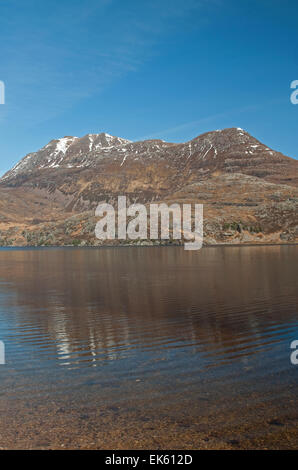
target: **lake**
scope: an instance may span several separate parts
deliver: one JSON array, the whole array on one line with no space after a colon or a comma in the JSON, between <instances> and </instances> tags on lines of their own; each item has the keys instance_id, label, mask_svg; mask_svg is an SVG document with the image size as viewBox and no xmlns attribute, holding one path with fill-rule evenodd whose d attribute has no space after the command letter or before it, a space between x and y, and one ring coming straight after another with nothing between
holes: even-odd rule
<instances>
[{"instance_id":1,"label":"lake","mask_svg":"<svg viewBox=\"0 0 298 470\"><path fill-rule=\"evenodd\" d=\"M243 247L210 247L197 251L186 251L181 247L57 248L0 249L0 338L6 347L6 365L0 365L0 448L198 449L281 448L298 448L298 413L297 401L298 367L290 364L291 342L298 339L298 299L297 264L298 246L247 246Z\"/></svg>"}]
</instances>

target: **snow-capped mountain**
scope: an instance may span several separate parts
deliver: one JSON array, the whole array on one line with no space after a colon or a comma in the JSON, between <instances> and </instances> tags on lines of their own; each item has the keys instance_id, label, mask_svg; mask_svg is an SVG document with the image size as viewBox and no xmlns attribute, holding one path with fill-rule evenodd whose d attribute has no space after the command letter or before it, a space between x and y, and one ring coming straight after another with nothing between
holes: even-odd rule
<instances>
[{"instance_id":1,"label":"snow-capped mountain","mask_svg":"<svg viewBox=\"0 0 298 470\"><path fill-rule=\"evenodd\" d=\"M88 228L81 222L76 225L74 231L64 227L64 221L70 217L91 217L98 203L104 201L113 203L119 195L126 195L129 202L176 201L202 202L204 206L206 227L210 226L211 240L217 242L221 237L220 226L247 226L254 241L259 241L261 232L264 236L263 240L268 242L267 231L274 242L281 239L291 240L298 236L297 206L298 198L298 162L268 147L240 128L229 128L205 133L185 143L170 143L157 139L134 142L104 133L87 135L81 138L67 136L50 142L38 151L27 155L0 179L0 245L2 232L6 234L3 239L5 244L24 244L23 238L17 234L32 230L36 233L44 233L44 225L60 220L62 225L60 231L48 240L47 236L41 238L50 244L71 242L73 236L92 244L92 234L93 220L88 222ZM224 241L238 240L237 232L235 236ZM51 233L49 226L45 233Z\"/></svg>"},{"instance_id":2,"label":"snow-capped mountain","mask_svg":"<svg viewBox=\"0 0 298 470\"><path fill-rule=\"evenodd\" d=\"M37 152L29 153L8 172L4 177L5 178L43 168L58 168L63 167L67 168L74 167L86 167L92 165L92 155L101 153L105 155L105 152L110 151L115 148L129 143L129 140L111 136L105 133L98 134L89 134L81 138L68 136L50 142Z\"/></svg>"},{"instance_id":3,"label":"snow-capped mountain","mask_svg":"<svg viewBox=\"0 0 298 470\"><path fill-rule=\"evenodd\" d=\"M138 165L167 164L175 171L183 172L183 178L200 178L216 169L229 172L240 172L271 179L283 180L284 178L291 183L290 179L296 175L287 171L288 166L293 164L293 160L286 157L261 143L241 128L230 128L206 133L188 142L175 144L157 140L150 140L134 142L104 133L96 134L89 134L83 137L65 137L57 140L53 140L38 151L27 155L0 179L1 183L15 184L20 176L27 179L41 170L43 175L46 169L51 174L56 171L63 170L103 168L107 165L113 165L113 171L123 172L127 166Z\"/></svg>"}]
</instances>

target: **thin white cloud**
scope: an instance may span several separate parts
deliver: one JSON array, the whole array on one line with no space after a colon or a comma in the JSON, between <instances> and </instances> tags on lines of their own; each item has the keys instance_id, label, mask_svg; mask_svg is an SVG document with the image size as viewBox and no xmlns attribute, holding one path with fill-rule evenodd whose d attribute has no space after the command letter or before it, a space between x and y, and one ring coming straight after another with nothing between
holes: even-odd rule
<instances>
[{"instance_id":1,"label":"thin white cloud","mask_svg":"<svg viewBox=\"0 0 298 470\"><path fill-rule=\"evenodd\" d=\"M235 109L220 113L215 114L205 117L199 119L194 121L190 121L186 123L180 124L176 126L162 130L162 131L155 132L139 138L138 140L152 139L157 138L165 137L172 134L191 129L206 123L211 122L218 119L222 119L223 121L227 118L235 114L240 114L245 112L254 111L260 108L260 105L251 105L240 108Z\"/></svg>"},{"instance_id":2,"label":"thin white cloud","mask_svg":"<svg viewBox=\"0 0 298 470\"><path fill-rule=\"evenodd\" d=\"M182 3L176 0L162 2L154 0L139 4L127 2L124 9L122 2L118 3L112 0L106 0L94 2L84 0L72 6L70 16L68 7L62 2L54 2L54 8L48 10L49 16L45 19L46 25L37 21L39 11L33 14L32 24L25 28L25 36L15 33L23 28L18 16L9 18L10 26L4 36L6 47L5 58L2 54L2 65L8 78L8 85L11 91L8 113L8 119L13 119L17 116L22 118L26 126L41 123L61 114L81 100L101 93L114 82L129 73L134 73L149 59L158 52L158 45L161 38L181 25L203 2L192 0L186 0ZM28 1L30 12L35 2ZM61 42L56 41L61 30ZM55 31L55 36L51 32L51 24ZM108 22L112 24L106 28Z\"/></svg>"}]
</instances>

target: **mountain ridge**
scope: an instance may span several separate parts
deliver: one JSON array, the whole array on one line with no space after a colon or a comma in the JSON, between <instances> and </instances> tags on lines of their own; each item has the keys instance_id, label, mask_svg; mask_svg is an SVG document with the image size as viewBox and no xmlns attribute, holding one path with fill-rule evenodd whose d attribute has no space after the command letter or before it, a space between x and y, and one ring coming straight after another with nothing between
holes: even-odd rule
<instances>
[{"instance_id":1,"label":"mountain ridge","mask_svg":"<svg viewBox=\"0 0 298 470\"><path fill-rule=\"evenodd\" d=\"M161 201L203 203L205 211L206 240L215 243L296 241L298 232L297 212L298 190L298 162L265 145L241 128L228 128L202 134L184 143L171 143L156 138L135 142L105 133L87 134L83 137L69 136L52 140L39 150L28 154L0 179L0 243L9 245L34 243L69 244L78 239L85 244L98 244L94 237L94 211L99 202L115 202L118 195L126 195L128 203L135 202L147 203ZM54 231L58 220L61 227L59 234L49 238L45 235L25 237L22 233L49 233ZM76 228L72 232L65 228L66 221L72 217L77 218ZM224 227L239 227L230 233Z\"/></svg>"},{"instance_id":2,"label":"mountain ridge","mask_svg":"<svg viewBox=\"0 0 298 470\"><path fill-rule=\"evenodd\" d=\"M233 166L249 166L260 164L260 155L265 163L264 157L275 164L285 162L288 158L292 163L296 161L280 153L263 144L241 128L229 128L205 133L183 143L172 143L157 139L151 139L135 142L105 133L95 134L87 134L82 137L65 136L59 139L52 140L38 151L29 153L0 179L0 184L25 173L43 169L67 168L81 168L85 169L97 167L101 160L109 159L109 163L118 161L120 168L130 160L137 161L138 159L151 158L163 160L171 159L171 164L178 159L180 165L184 161L190 167L198 167L194 162L194 157L200 164L200 169L206 167L206 162L214 168L220 162L220 158L224 159L224 166L226 171L237 171ZM262 177L268 175L268 167L263 173ZM244 156L246 155L247 164L243 165Z\"/></svg>"}]
</instances>

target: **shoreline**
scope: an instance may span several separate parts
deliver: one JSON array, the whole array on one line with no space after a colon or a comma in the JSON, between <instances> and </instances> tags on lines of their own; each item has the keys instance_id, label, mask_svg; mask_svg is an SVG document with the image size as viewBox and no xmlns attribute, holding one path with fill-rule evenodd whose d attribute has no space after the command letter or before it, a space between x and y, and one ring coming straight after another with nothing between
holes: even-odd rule
<instances>
[{"instance_id":1,"label":"shoreline","mask_svg":"<svg viewBox=\"0 0 298 470\"><path fill-rule=\"evenodd\" d=\"M176 244L156 244L152 245L148 244L105 244L96 246L92 245L85 245L80 246L72 245L52 245L48 246L44 245L39 246L35 245L23 245L10 246L0 245L0 250L10 250L17 249L15 250L30 249L63 249L67 248L76 249L91 249L114 248L179 248L177 247L184 249L184 245ZM206 248L229 247L257 247L292 246L298 246L298 242L293 242L291 243L287 242L285 243L240 243L230 244L223 243L203 245L202 249L196 250L183 250L186 251L192 251L196 252Z\"/></svg>"},{"instance_id":2,"label":"shoreline","mask_svg":"<svg viewBox=\"0 0 298 470\"><path fill-rule=\"evenodd\" d=\"M297 369L291 363L291 346L297 322L295 264L297 248L235 249L202 250L199 254L183 254L183 248L171 250L73 250L69 247L59 247L49 252L42 247L1 250L1 340L6 346L6 365L0 368L1 389L0 410L0 447L8 449L224 449L295 449L298 441L298 416L296 402Z\"/></svg>"},{"instance_id":3,"label":"shoreline","mask_svg":"<svg viewBox=\"0 0 298 470\"><path fill-rule=\"evenodd\" d=\"M128 411L126 403L122 405L116 402L113 406L100 406L95 403L91 406L69 408L62 400L52 402L50 410L47 403L34 403L34 407L25 407L21 403L12 401L4 412L2 407L0 427L3 432L5 422L9 432L1 439L0 450L20 449L33 450L128 450L210 450L294 450L297 446L297 413L285 410L284 406L278 407L272 402L266 403L266 394L255 409L253 400L248 401L240 396L239 403L231 405L226 410L223 403L218 406L208 403L208 412L203 413L197 403L191 415L182 413L183 402L170 403L163 407L149 405L143 395L141 401L145 407L142 412L139 408L134 411ZM36 433L36 423L42 418L46 418L45 425L39 425ZM239 409L245 409L243 416L239 417ZM16 424L18 431L16 435Z\"/></svg>"}]
</instances>

